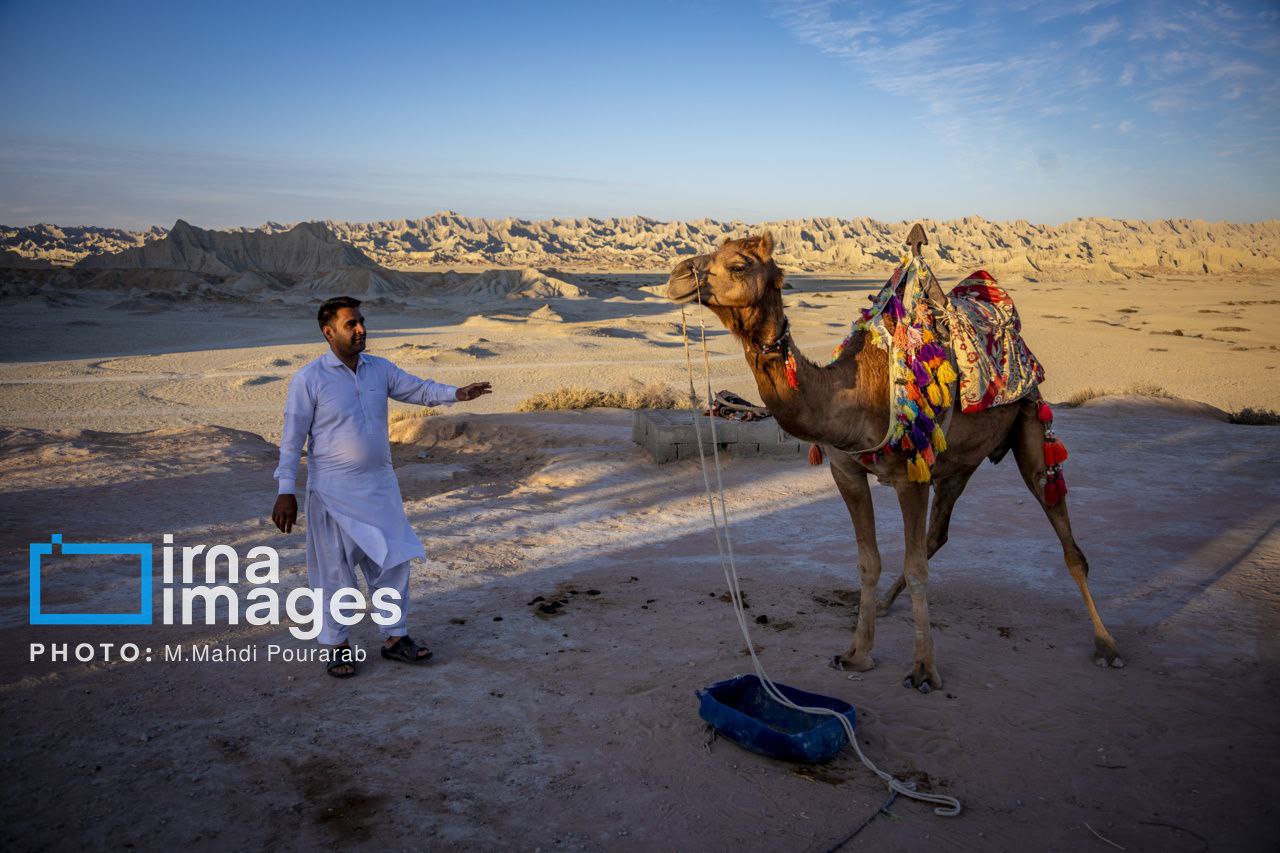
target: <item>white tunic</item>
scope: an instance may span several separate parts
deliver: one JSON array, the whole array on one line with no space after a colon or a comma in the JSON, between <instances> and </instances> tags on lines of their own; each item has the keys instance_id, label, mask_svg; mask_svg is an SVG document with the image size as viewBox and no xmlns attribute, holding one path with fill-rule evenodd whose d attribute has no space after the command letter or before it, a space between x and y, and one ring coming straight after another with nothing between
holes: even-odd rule
<instances>
[{"instance_id":1,"label":"white tunic","mask_svg":"<svg viewBox=\"0 0 1280 853\"><path fill-rule=\"evenodd\" d=\"M411 404L436 405L456 402L457 387L415 377L385 359L361 353L354 373L331 351L301 368L292 378L287 395L279 464L275 472L281 494L295 494L298 463L303 441L308 440L308 493L319 493L328 512L371 561L384 569L426 554L408 522L392 464L388 435L388 397Z\"/></svg>"}]
</instances>

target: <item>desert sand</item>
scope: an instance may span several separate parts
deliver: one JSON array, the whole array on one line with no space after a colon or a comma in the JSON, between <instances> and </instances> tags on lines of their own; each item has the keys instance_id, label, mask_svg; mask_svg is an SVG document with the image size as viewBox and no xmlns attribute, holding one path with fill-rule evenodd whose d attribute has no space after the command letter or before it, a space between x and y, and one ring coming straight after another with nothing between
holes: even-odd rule
<instances>
[{"instance_id":1,"label":"desert sand","mask_svg":"<svg viewBox=\"0 0 1280 853\"><path fill-rule=\"evenodd\" d=\"M662 273L518 269L476 274L388 270L386 266L270 271L259 254L251 270L74 269L13 273L6 281L7 332L0 341L0 536L0 705L6 725L3 845L8 849L103 846L310 849L341 844L363 849L828 849L877 809L886 791L847 751L820 768L781 764L707 737L693 692L750 668L726 598L696 462L655 465L630 440L631 412L608 410L516 414L520 400L559 386L687 385L680 310L652 292ZM931 605L945 689L926 696L899 686L911 657L911 609L902 601L879 625L875 671L851 675L825 665L848 644L857 566L851 526L825 467L763 459L726 459L727 503L762 658L776 680L854 702L865 751L885 769L961 799L965 814L951 821L900 800L848 849L1107 849L1150 850L1271 849L1280 747L1276 716L1280 615L1280 428L1226 423L1221 412L1280 403L1280 276L1259 271L1188 275L1161 273L1001 278L1018 303L1029 345L1046 366L1045 397L1060 402L1088 389L1116 392L1058 412L1076 535L1091 562L1093 592L1129 666L1119 671L1093 667L1088 621L1047 523L1010 463L982 468L958 505L949 544L932 560ZM66 641L66 629L27 625L27 545L61 529L71 541L179 541L279 548L286 588L306 585L304 534L281 535L268 522L283 397L291 373L324 350L312 317L319 297L364 280L371 352L443 382L493 381L493 396L391 425L403 497L430 556L414 568L410 630L437 652L431 665L416 670L377 659L373 626L357 626L353 641L374 653L354 681L327 679L319 663L27 662L27 643ZM800 349L821 362L892 265L880 260L878 275L793 274L786 303ZM76 629L73 640L303 648L285 629L220 626ZM55 603L120 603L131 589L101 582L104 567L75 564L47 581ZM738 345L708 316L713 386L758 399ZM875 487L887 586L902 558L901 524L892 492ZM1137 384L1161 387L1171 398L1118 394ZM530 601L566 601L553 615Z\"/></svg>"}]
</instances>

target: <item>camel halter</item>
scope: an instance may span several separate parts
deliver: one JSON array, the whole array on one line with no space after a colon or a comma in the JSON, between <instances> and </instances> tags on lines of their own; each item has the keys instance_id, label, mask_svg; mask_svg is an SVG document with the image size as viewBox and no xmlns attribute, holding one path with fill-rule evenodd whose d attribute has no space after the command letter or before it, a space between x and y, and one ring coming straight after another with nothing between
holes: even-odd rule
<instances>
[{"instance_id":1,"label":"camel halter","mask_svg":"<svg viewBox=\"0 0 1280 853\"><path fill-rule=\"evenodd\" d=\"M710 417L711 446L718 494L719 517L713 497L701 432L698 426L700 407L697 399L686 316L683 303L681 307L682 326L694 430L696 435L706 498L723 573L729 590L737 621L758 678L769 696L782 705L805 713L833 716L841 722L848 740L860 761L886 784L892 798L899 795L920 801L935 804L934 813L944 817L955 817L961 813L961 804L957 798L917 791L913 783L905 782L878 768L863 753L858 743L853 724L842 714L828 708L797 705L782 694L768 676L755 650L743 605L742 594L730 536L726 502L718 451L715 417ZM709 358L704 313L699 312L700 340L708 402L712 399ZM698 306L704 308L696 268L693 273ZM836 847L842 845L853 836L849 836Z\"/></svg>"}]
</instances>

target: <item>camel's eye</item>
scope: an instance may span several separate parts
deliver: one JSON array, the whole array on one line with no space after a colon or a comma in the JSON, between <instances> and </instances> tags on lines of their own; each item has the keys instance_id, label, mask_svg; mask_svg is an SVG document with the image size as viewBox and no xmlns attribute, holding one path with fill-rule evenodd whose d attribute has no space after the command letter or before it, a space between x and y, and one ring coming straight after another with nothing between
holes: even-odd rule
<instances>
[{"instance_id":1,"label":"camel's eye","mask_svg":"<svg viewBox=\"0 0 1280 853\"><path fill-rule=\"evenodd\" d=\"M742 263L736 263L728 267L730 273L734 275L740 275L744 273L748 270L748 266Z\"/></svg>"}]
</instances>

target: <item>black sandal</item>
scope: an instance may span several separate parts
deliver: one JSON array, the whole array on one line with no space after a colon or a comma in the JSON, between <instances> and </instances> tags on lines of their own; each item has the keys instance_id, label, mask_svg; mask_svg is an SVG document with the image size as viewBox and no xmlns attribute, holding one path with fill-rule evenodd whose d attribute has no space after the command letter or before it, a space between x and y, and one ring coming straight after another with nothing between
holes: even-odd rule
<instances>
[{"instance_id":1,"label":"black sandal","mask_svg":"<svg viewBox=\"0 0 1280 853\"><path fill-rule=\"evenodd\" d=\"M429 660L434 655L426 647L417 645L407 634L398 638L392 646L388 647L384 645L381 649L381 656L386 659L412 664L421 664ZM418 651L426 651L426 655L418 656Z\"/></svg>"},{"instance_id":2,"label":"black sandal","mask_svg":"<svg viewBox=\"0 0 1280 853\"><path fill-rule=\"evenodd\" d=\"M348 645L335 647L335 650L344 650L349 654L341 656L326 665L326 672L331 676L341 679L345 679L353 677L358 674L358 669L354 661L354 657L351 653L351 647ZM350 667L350 671L343 672L339 672L338 667ZM344 657L348 659L341 659Z\"/></svg>"}]
</instances>

